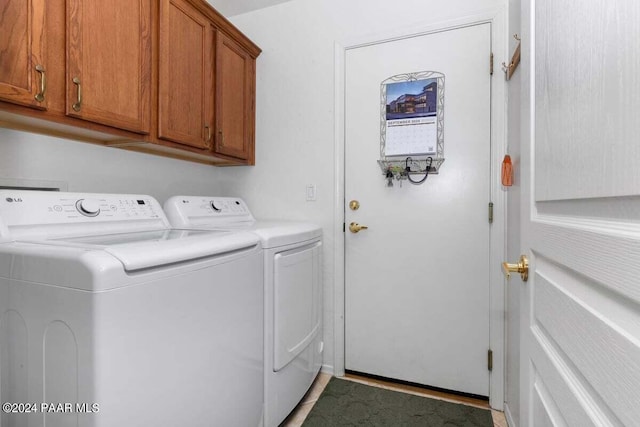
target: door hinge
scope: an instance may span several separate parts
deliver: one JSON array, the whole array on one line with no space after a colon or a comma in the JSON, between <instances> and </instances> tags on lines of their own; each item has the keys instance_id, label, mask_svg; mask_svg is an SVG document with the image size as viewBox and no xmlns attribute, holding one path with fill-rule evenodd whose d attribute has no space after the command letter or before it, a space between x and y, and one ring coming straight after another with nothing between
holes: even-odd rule
<instances>
[{"instance_id":1,"label":"door hinge","mask_svg":"<svg viewBox=\"0 0 640 427\"><path fill-rule=\"evenodd\" d=\"M490 56L490 75L493 75L494 69L494 55L491 51Z\"/></svg>"},{"instance_id":2,"label":"door hinge","mask_svg":"<svg viewBox=\"0 0 640 427\"><path fill-rule=\"evenodd\" d=\"M494 206L493 202L489 202L488 207L488 220L490 224L492 224L494 220Z\"/></svg>"},{"instance_id":3,"label":"door hinge","mask_svg":"<svg viewBox=\"0 0 640 427\"><path fill-rule=\"evenodd\" d=\"M493 353L491 349L488 350L488 356L487 354L488 360L487 359L488 364L488 370L491 371L492 371L493 367Z\"/></svg>"},{"instance_id":4,"label":"door hinge","mask_svg":"<svg viewBox=\"0 0 640 427\"><path fill-rule=\"evenodd\" d=\"M346 223L343 223L343 233L346 232Z\"/></svg>"}]
</instances>

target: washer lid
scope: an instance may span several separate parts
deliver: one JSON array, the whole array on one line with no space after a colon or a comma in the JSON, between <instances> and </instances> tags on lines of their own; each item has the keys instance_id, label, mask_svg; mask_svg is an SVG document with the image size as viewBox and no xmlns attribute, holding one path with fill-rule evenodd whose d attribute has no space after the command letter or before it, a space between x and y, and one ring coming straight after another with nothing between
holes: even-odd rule
<instances>
[{"instance_id":1,"label":"washer lid","mask_svg":"<svg viewBox=\"0 0 640 427\"><path fill-rule=\"evenodd\" d=\"M220 255L239 250L255 247L259 242L258 238L250 233L244 232L214 231L200 231L172 229L88 236L37 241L28 241L36 244L72 247L93 250L103 250L121 261L126 271L133 271L202 258Z\"/></svg>"}]
</instances>

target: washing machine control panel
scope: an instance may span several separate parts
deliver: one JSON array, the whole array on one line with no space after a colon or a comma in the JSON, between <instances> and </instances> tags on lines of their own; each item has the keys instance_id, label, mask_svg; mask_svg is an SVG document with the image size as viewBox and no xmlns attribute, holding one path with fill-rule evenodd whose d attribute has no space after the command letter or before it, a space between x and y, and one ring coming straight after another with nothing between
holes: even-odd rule
<instances>
[{"instance_id":1,"label":"washing machine control panel","mask_svg":"<svg viewBox=\"0 0 640 427\"><path fill-rule=\"evenodd\" d=\"M161 207L155 199L149 196L141 195L130 195L90 194L74 193L15 191L8 190L0 192L0 216L7 226L41 224L60 224L92 221L109 222L121 222L135 220L165 220Z\"/></svg>"},{"instance_id":2,"label":"washing machine control panel","mask_svg":"<svg viewBox=\"0 0 640 427\"><path fill-rule=\"evenodd\" d=\"M148 197L134 198L106 198L82 198L75 201L75 208L76 212L86 217L96 217L101 216L102 218L118 220L152 218L158 218L159 207L155 205ZM61 207L63 212L73 213L68 199L60 199L57 205L47 207L49 212L54 211L60 212Z\"/></svg>"}]
</instances>

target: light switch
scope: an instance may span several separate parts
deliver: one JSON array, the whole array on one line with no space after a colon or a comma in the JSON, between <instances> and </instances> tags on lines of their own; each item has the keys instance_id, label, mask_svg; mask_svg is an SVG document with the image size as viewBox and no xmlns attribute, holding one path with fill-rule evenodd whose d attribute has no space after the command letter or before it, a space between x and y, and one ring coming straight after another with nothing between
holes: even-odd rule
<instances>
[{"instance_id":1,"label":"light switch","mask_svg":"<svg viewBox=\"0 0 640 427\"><path fill-rule=\"evenodd\" d=\"M316 185L314 184L308 184L306 187L306 200L309 201L316 201Z\"/></svg>"}]
</instances>

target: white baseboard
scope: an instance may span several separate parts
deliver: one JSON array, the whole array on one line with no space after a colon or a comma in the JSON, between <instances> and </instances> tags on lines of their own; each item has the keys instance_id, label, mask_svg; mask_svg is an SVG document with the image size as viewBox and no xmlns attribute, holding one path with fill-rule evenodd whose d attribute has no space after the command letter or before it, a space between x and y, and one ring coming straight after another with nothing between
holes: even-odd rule
<instances>
[{"instance_id":1,"label":"white baseboard","mask_svg":"<svg viewBox=\"0 0 640 427\"><path fill-rule=\"evenodd\" d=\"M320 372L334 376L334 371L335 373L334 367L331 365L327 365L323 364L320 370Z\"/></svg>"},{"instance_id":2,"label":"white baseboard","mask_svg":"<svg viewBox=\"0 0 640 427\"><path fill-rule=\"evenodd\" d=\"M504 412L508 427L518 427L514 420L509 408L509 404L505 403L504 408Z\"/></svg>"}]
</instances>

